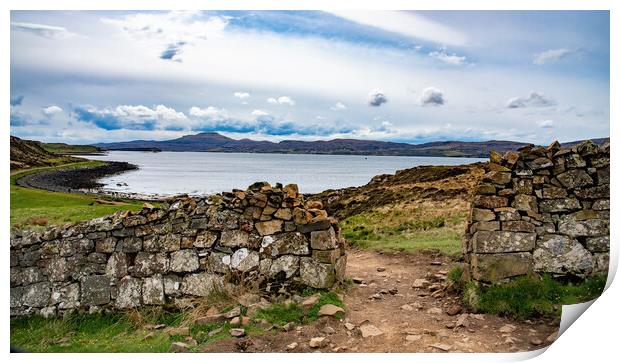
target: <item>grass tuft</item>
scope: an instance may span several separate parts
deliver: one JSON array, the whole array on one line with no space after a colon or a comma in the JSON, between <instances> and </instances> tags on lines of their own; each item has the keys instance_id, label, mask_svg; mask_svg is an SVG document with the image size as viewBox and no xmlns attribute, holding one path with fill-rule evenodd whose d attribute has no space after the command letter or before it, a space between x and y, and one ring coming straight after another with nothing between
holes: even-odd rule
<instances>
[{"instance_id":1,"label":"grass tuft","mask_svg":"<svg viewBox=\"0 0 620 363\"><path fill-rule=\"evenodd\" d=\"M541 276L534 274L530 275L517 277L506 283L494 285L484 288L475 287L471 282L465 290L464 298L466 303L477 305L480 311L490 313L524 319L543 316L558 316L561 312L561 305L572 304L588 301L599 297L603 291L607 276L600 275L591 277L577 283L563 283L546 274Z\"/></svg>"}]
</instances>

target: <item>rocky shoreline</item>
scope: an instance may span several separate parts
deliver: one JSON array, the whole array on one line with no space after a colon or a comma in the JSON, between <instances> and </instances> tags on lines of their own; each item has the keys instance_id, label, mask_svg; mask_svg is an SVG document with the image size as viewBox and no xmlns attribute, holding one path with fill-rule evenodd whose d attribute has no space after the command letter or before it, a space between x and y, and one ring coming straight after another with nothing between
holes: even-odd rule
<instances>
[{"instance_id":1,"label":"rocky shoreline","mask_svg":"<svg viewBox=\"0 0 620 363\"><path fill-rule=\"evenodd\" d=\"M138 169L138 166L125 162L120 162L112 161L100 166L66 170L57 170L31 174L17 179L16 183L20 186L30 188L40 189L57 192L76 193L83 193L106 194L100 190L104 185L98 182L99 179L124 172Z\"/></svg>"}]
</instances>

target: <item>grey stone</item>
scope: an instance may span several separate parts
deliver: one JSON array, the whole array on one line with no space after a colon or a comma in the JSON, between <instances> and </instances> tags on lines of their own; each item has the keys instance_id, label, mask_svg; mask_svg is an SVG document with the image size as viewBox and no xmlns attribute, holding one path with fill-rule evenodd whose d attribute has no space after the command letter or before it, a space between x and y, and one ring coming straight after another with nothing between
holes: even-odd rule
<instances>
[{"instance_id":1,"label":"grey stone","mask_svg":"<svg viewBox=\"0 0 620 363\"><path fill-rule=\"evenodd\" d=\"M532 270L533 264L532 253L521 252L519 253L480 254L473 254L471 264L473 277L477 280L491 282L498 281L510 277L522 275L526 274Z\"/></svg>"},{"instance_id":2,"label":"grey stone","mask_svg":"<svg viewBox=\"0 0 620 363\"><path fill-rule=\"evenodd\" d=\"M331 223L328 219L325 219L321 220L308 222L307 224L297 225L297 230L302 233L307 233L315 231L323 230L327 230L331 227Z\"/></svg>"},{"instance_id":3,"label":"grey stone","mask_svg":"<svg viewBox=\"0 0 620 363\"><path fill-rule=\"evenodd\" d=\"M294 276L299 269L299 265L300 257L296 256L289 255L285 255L273 260L269 268L269 276L277 276L280 272L284 272L285 277L288 278Z\"/></svg>"},{"instance_id":4,"label":"grey stone","mask_svg":"<svg viewBox=\"0 0 620 363\"><path fill-rule=\"evenodd\" d=\"M110 277L103 275L93 275L84 277L81 282L81 292L82 304L87 305L102 305L110 303Z\"/></svg>"},{"instance_id":5,"label":"grey stone","mask_svg":"<svg viewBox=\"0 0 620 363\"><path fill-rule=\"evenodd\" d=\"M509 172L491 171L484 175L482 180L492 182L496 184L504 185L509 183L511 179L511 175Z\"/></svg>"},{"instance_id":6,"label":"grey stone","mask_svg":"<svg viewBox=\"0 0 620 363\"><path fill-rule=\"evenodd\" d=\"M246 248L242 248L234 252L231 258L231 268L244 272L252 270L258 268L259 264L259 256L258 252L254 251L250 251Z\"/></svg>"},{"instance_id":7,"label":"grey stone","mask_svg":"<svg viewBox=\"0 0 620 363\"><path fill-rule=\"evenodd\" d=\"M474 253L493 253L514 252L531 251L535 246L536 234L534 233L513 232L503 231L479 231L474 234L472 241Z\"/></svg>"},{"instance_id":8,"label":"grey stone","mask_svg":"<svg viewBox=\"0 0 620 363\"><path fill-rule=\"evenodd\" d=\"M194 246L200 248L211 248L217 239L218 235L214 232L208 231L204 231L202 232L196 236L196 238L194 242Z\"/></svg>"},{"instance_id":9,"label":"grey stone","mask_svg":"<svg viewBox=\"0 0 620 363\"><path fill-rule=\"evenodd\" d=\"M544 187L542 190L542 198L545 199L552 199L563 198L567 197L567 193L566 189L557 187Z\"/></svg>"},{"instance_id":10,"label":"grey stone","mask_svg":"<svg viewBox=\"0 0 620 363\"><path fill-rule=\"evenodd\" d=\"M51 295L51 284L48 282L40 282L38 283L32 284L23 288L23 292L22 299L24 305L31 307L43 307L48 305L50 301Z\"/></svg>"},{"instance_id":11,"label":"grey stone","mask_svg":"<svg viewBox=\"0 0 620 363\"><path fill-rule=\"evenodd\" d=\"M162 276L158 274L144 279L142 287L142 300L145 305L163 305L165 302L164 288L164 284Z\"/></svg>"},{"instance_id":12,"label":"grey stone","mask_svg":"<svg viewBox=\"0 0 620 363\"><path fill-rule=\"evenodd\" d=\"M308 257L302 257L300 260L300 272L301 282L311 287L318 288L329 288L334 284L335 280L334 265L320 263Z\"/></svg>"},{"instance_id":13,"label":"grey stone","mask_svg":"<svg viewBox=\"0 0 620 363\"><path fill-rule=\"evenodd\" d=\"M527 195L523 194L515 195L512 205L515 209L522 211L532 211L537 212L538 210L537 200L535 196Z\"/></svg>"},{"instance_id":14,"label":"grey stone","mask_svg":"<svg viewBox=\"0 0 620 363\"><path fill-rule=\"evenodd\" d=\"M597 237L586 238L586 242L585 245L587 250L591 252L608 252L610 249L610 238L608 234L607 236L603 236Z\"/></svg>"},{"instance_id":15,"label":"grey stone","mask_svg":"<svg viewBox=\"0 0 620 363\"><path fill-rule=\"evenodd\" d=\"M96 246L96 250L97 252L106 253L111 253L115 251L117 240L113 237L109 237L102 240L97 241Z\"/></svg>"},{"instance_id":16,"label":"grey stone","mask_svg":"<svg viewBox=\"0 0 620 363\"><path fill-rule=\"evenodd\" d=\"M113 278L120 278L128 274L128 261L127 257L125 253L113 253L109 258L107 262L106 269L106 275L107 275Z\"/></svg>"},{"instance_id":17,"label":"grey stone","mask_svg":"<svg viewBox=\"0 0 620 363\"><path fill-rule=\"evenodd\" d=\"M331 226L328 230L320 231L314 231L310 233L310 242L312 249L325 250L334 249L338 247L338 240L336 237L334 229Z\"/></svg>"},{"instance_id":18,"label":"grey stone","mask_svg":"<svg viewBox=\"0 0 620 363\"><path fill-rule=\"evenodd\" d=\"M216 272L225 273L230 271L231 256L225 253L216 252L212 252L209 256L207 260L207 270L212 272Z\"/></svg>"},{"instance_id":19,"label":"grey stone","mask_svg":"<svg viewBox=\"0 0 620 363\"><path fill-rule=\"evenodd\" d=\"M608 199L601 199L595 201L592 206L592 209L597 210L609 210L610 208L610 200Z\"/></svg>"},{"instance_id":20,"label":"grey stone","mask_svg":"<svg viewBox=\"0 0 620 363\"><path fill-rule=\"evenodd\" d=\"M534 224L531 223L526 221L505 221L503 222L502 223L502 228L500 228L504 231L519 232L534 232L535 228Z\"/></svg>"},{"instance_id":21,"label":"grey stone","mask_svg":"<svg viewBox=\"0 0 620 363\"><path fill-rule=\"evenodd\" d=\"M578 187L583 187L588 186L593 184L593 180L584 170L578 169L572 169L556 176L562 185L570 189Z\"/></svg>"},{"instance_id":22,"label":"grey stone","mask_svg":"<svg viewBox=\"0 0 620 363\"><path fill-rule=\"evenodd\" d=\"M302 234L298 232L286 232L271 236L265 236L262 238L260 252L274 257L285 254L304 255L308 255L310 252L308 239Z\"/></svg>"},{"instance_id":23,"label":"grey stone","mask_svg":"<svg viewBox=\"0 0 620 363\"><path fill-rule=\"evenodd\" d=\"M577 197L581 199L593 199L610 198L610 189L609 185L604 185L602 186L598 186L589 188L581 189L576 189L574 192Z\"/></svg>"},{"instance_id":24,"label":"grey stone","mask_svg":"<svg viewBox=\"0 0 620 363\"><path fill-rule=\"evenodd\" d=\"M181 289L182 277L175 275L166 275L163 279L164 285L164 289L165 295L172 296L177 296L181 294Z\"/></svg>"},{"instance_id":25,"label":"grey stone","mask_svg":"<svg viewBox=\"0 0 620 363\"><path fill-rule=\"evenodd\" d=\"M171 253L170 262L170 270L176 272L192 272L197 270L200 266L198 256L195 250L182 250Z\"/></svg>"},{"instance_id":26,"label":"grey stone","mask_svg":"<svg viewBox=\"0 0 620 363\"><path fill-rule=\"evenodd\" d=\"M140 306L141 304L142 280L128 276L126 276L120 280L118 286L118 294L115 303L116 307L120 309L133 308Z\"/></svg>"},{"instance_id":27,"label":"grey stone","mask_svg":"<svg viewBox=\"0 0 620 363\"><path fill-rule=\"evenodd\" d=\"M217 289L222 289L224 285L223 277L219 275L208 273L198 273L194 274L190 274L185 276L181 285L181 290L183 294L198 296L207 296Z\"/></svg>"},{"instance_id":28,"label":"grey stone","mask_svg":"<svg viewBox=\"0 0 620 363\"><path fill-rule=\"evenodd\" d=\"M559 199L550 199L542 200L539 205L540 212L566 212L579 209L581 208L580 202L575 198L563 198Z\"/></svg>"},{"instance_id":29,"label":"grey stone","mask_svg":"<svg viewBox=\"0 0 620 363\"><path fill-rule=\"evenodd\" d=\"M559 233L572 237L591 237L604 236L609 234L609 220L593 219L580 221L576 221L569 218L566 218L558 223L558 229Z\"/></svg>"},{"instance_id":30,"label":"grey stone","mask_svg":"<svg viewBox=\"0 0 620 363\"><path fill-rule=\"evenodd\" d=\"M605 252L607 253L597 253L593 256L595 263L595 267L593 271L594 272L607 274L609 271L609 261L610 257L609 252Z\"/></svg>"},{"instance_id":31,"label":"grey stone","mask_svg":"<svg viewBox=\"0 0 620 363\"><path fill-rule=\"evenodd\" d=\"M52 304L58 304L58 308L63 310L68 309L72 309L76 308L80 306L80 287L78 283L74 283L60 288L58 292L52 293Z\"/></svg>"},{"instance_id":32,"label":"grey stone","mask_svg":"<svg viewBox=\"0 0 620 363\"><path fill-rule=\"evenodd\" d=\"M166 253L157 253L139 252L136 256L134 261L134 265L132 268L135 275L140 277L153 275L154 274L162 274L167 272L169 268L169 261Z\"/></svg>"},{"instance_id":33,"label":"grey stone","mask_svg":"<svg viewBox=\"0 0 620 363\"><path fill-rule=\"evenodd\" d=\"M594 261L591 253L586 250L577 240L561 235L545 235L540 237L537 242L537 246L533 253L534 263L534 269L541 272L584 275L590 273L594 267Z\"/></svg>"},{"instance_id":34,"label":"grey stone","mask_svg":"<svg viewBox=\"0 0 620 363\"><path fill-rule=\"evenodd\" d=\"M221 236L220 241L220 245L222 246L235 248L240 247L247 247L248 245L249 234L242 230L223 230Z\"/></svg>"}]
</instances>

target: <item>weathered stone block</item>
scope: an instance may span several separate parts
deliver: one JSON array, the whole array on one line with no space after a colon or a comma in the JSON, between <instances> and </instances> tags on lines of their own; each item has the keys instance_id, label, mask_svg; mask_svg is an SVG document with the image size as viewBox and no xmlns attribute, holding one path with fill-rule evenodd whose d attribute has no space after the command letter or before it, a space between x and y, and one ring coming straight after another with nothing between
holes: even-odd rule
<instances>
[{"instance_id":1,"label":"weathered stone block","mask_svg":"<svg viewBox=\"0 0 620 363\"><path fill-rule=\"evenodd\" d=\"M286 232L271 236L265 236L262 238L260 252L274 257L285 254L302 255L308 255L310 252L309 245L310 243L304 235L298 232Z\"/></svg>"},{"instance_id":2,"label":"weathered stone block","mask_svg":"<svg viewBox=\"0 0 620 363\"><path fill-rule=\"evenodd\" d=\"M277 233L282 231L284 222L281 220L272 220L270 221L265 221L256 223L255 226L258 232L261 236L270 235Z\"/></svg>"},{"instance_id":3,"label":"weathered stone block","mask_svg":"<svg viewBox=\"0 0 620 363\"><path fill-rule=\"evenodd\" d=\"M124 276L120 281L118 285L118 292L115 303L115 306L120 309L134 308L140 306L141 304L142 281L140 279L129 276Z\"/></svg>"},{"instance_id":4,"label":"weathered stone block","mask_svg":"<svg viewBox=\"0 0 620 363\"><path fill-rule=\"evenodd\" d=\"M494 185L489 183L481 183L477 185L475 192L475 194L480 195L493 195L496 193L496 189Z\"/></svg>"},{"instance_id":5,"label":"weathered stone block","mask_svg":"<svg viewBox=\"0 0 620 363\"><path fill-rule=\"evenodd\" d=\"M584 170L578 169L572 169L565 172L556 176L556 177L563 186L567 188L572 189L579 187L584 187L589 186L593 184L593 180Z\"/></svg>"},{"instance_id":6,"label":"weathered stone block","mask_svg":"<svg viewBox=\"0 0 620 363\"><path fill-rule=\"evenodd\" d=\"M249 234L242 230L224 230L221 234L220 241L220 245L222 246L234 248L243 247L247 247L248 245Z\"/></svg>"},{"instance_id":7,"label":"weathered stone block","mask_svg":"<svg viewBox=\"0 0 620 363\"><path fill-rule=\"evenodd\" d=\"M476 253L495 253L512 252L531 251L535 246L536 234L534 233L511 232L499 231L479 231L474 234L472 242L473 244L473 251Z\"/></svg>"},{"instance_id":8,"label":"weathered stone block","mask_svg":"<svg viewBox=\"0 0 620 363\"><path fill-rule=\"evenodd\" d=\"M482 180L490 182L501 185L504 185L509 183L511 179L511 173L509 172L491 171L484 175Z\"/></svg>"},{"instance_id":9,"label":"weathered stone block","mask_svg":"<svg viewBox=\"0 0 620 363\"><path fill-rule=\"evenodd\" d=\"M487 209L491 209L496 208L508 206L508 199L503 197L486 195L477 195L474 199L474 206L483 208Z\"/></svg>"},{"instance_id":10,"label":"weathered stone block","mask_svg":"<svg viewBox=\"0 0 620 363\"><path fill-rule=\"evenodd\" d=\"M545 199L550 199L565 198L567 197L567 193L566 189L557 187L544 187L542 190L542 198Z\"/></svg>"},{"instance_id":11,"label":"weathered stone block","mask_svg":"<svg viewBox=\"0 0 620 363\"><path fill-rule=\"evenodd\" d=\"M495 214L493 211L484 209L474 208L473 208L471 214L472 212L472 221L491 221L495 219Z\"/></svg>"},{"instance_id":12,"label":"weathered stone block","mask_svg":"<svg viewBox=\"0 0 620 363\"><path fill-rule=\"evenodd\" d=\"M317 261L322 263L333 264L337 261L340 256L340 250L336 249L332 250L316 250L312 251L312 258Z\"/></svg>"},{"instance_id":13,"label":"weathered stone block","mask_svg":"<svg viewBox=\"0 0 620 363\"><path fill-rule=\"evenodd\" d=\"M166 253L155 253L139 252L136 256L132 267L132 271L135 275L140 277L153 275L154 274L163 274L167 272L169 268L169 261Z\"/></svg>"},{"instance_id":14,"label":"weathered stone block","mask_svg":"<svg viewBox=\"0 0 620 363\"><path fill-rule=\"evenodd\" d=\"M299 269L299 265L300 257L296 256L289 255L285 255L273 260L272 261L269 268L269 276L274 277L282 273L285 278L289 278L295 275Z\"/></svg>"},{"instance_id":15,"label":"weathered stone block","mask_svg":"<svg viewBox=\"0 0 620 363\"><path fill-rule=\"evenodd\" d=\"M302 257L300 260L300 272L301 282L309 286L316 288L329 288L335 283L335 272L333 264L326 264L318 262L309 257Z\"/></svg>"},{"instance_id":16,"label":"weathered stone block","mask_svg":"<svg viewBox=\"0 0 620 363\"><path fill-rule=\"evenodd\" d=\"M170 258L170 270L174 272L192 272L197 270L200 266L198 256L195 250L182 250L171 253Z\"/></svg>"},{"instance_id":17,"label":"weathered stone block","mask_svg":"<svg viewBox=\"0 0 620 363\"><path fill-rule=\"evenodd\" d=\"M595 262L595 266L593 272L607 274L609 271L609 265L610 255L607 251L606 253L595 253L593 256Z\"/></svg>"},{"instance_id":18,"label":"weathered stone block","mask_svg":"<svg viewBox=\"0 0 620 363\"><path fill-rule=\"evenodd\" d=\"M212 252L209 256L207 262L207 270L213 272L227 273L230 269L231 259L231 255L225 253L217 252Z\"/></svg>"},{"instance_id":19,"label":"weathered stone block","mask_svg":"<svg viewBox=\"0 0 620 363\"><path fill-rule=\"evenodd\" d=\"M574 198L562 198L560 199L547 199L540 201L539 206L540 212L566 212L579 209L582 207L578 199Z\"/></svg>"},{"instance_id":20,"label":"weathered stone block","mask_svg":"<svg viewBox=\"0 0 620 363\"><path fill-rule=\"evenodd\" d=\"M126 275L127 275L128 271L128 259L126 254L122 253L113 253L109 258L107 262L106 269L106 274L112 278L121 278Z\"/></svg>"},{"instance_id":21,"label":"weathered stone block","mask_svg":"<svg viewBox=\"0 0 620 363\"><path fill-rule=\"evenodd\" d=\"M574 192L577 197L581 199L593 199L610 198L610 190L609 185L600 186L583 189L576 189Z\"/></svg>"},{"instance_id":22,"label":"weathered stone block","mask_svg":"<svg viewBox=\"0 0 620 363\"><path fill-rule=\"evenodd\" d=\"M201 248L211 248L216 241L218 237L217 233L210 231L202 231L201 233L197 235L195 240L194 243L194 247Z\"/></svg>"},{"instance_id":23,"label":"weathered stone block","mask_svg":"<svg viewBox=\"0 0 620 363\"><path fill-rule=\"evenodd\" d=\"M610 200L608 199L601 199L595 201L592 206L592 209L597 210L609 210L610 208Z\"/></svg>"},{"instance_id":24,"label":"weathered stone block","mask_svg":"<svg viewBox=\"0 0 620 363\"><path fill-rule=\"evenodd\" d=\"M326 230L330 228L331 227L331 223L329 220L325 219L321 220L312 222L312 221L306 224L300 225L297 226L297 230L302 233L308 233L313 231Z\"/></svg>"},{"instance_id":25,"label":"weathered stone block","mask_svg":"<svg viewBox=\"0 0 620 363\"><path fill-rule=\"evenodd\" d=\"M514 190L516 194L532 194L533 188L533 184L532 179L525 179L522 178L518 179L514 179L512 180L513 186L513 190Z\"/></svg>"},{"instance_id":26,"label":"weathered stone block","mask_svg":"<svg viewBox=\"0 0 620 363\"><path fill-rule=\"evenodd\" d=\"M472 254L471 262L472 272L472 277L478 281L495 282L507 278L526 274L532 270L533 264L532 253L522 252L520 253L483 254Z\"/></svg>"},{"instance_id":27,"label":"weathered stone block","mask_svg":"<svg viewBox=\"0 0 620 363\"><path fill-rule=\"evenodd\" d=\"M593 219L580 221L576 221L569 218L566 218L558 223L558 229L559 233L572 237L589 237L604 236L609 234L609 220Z\"/></svg>"},{"instance_id":28,"label":"weathered stone block","mask_svg":"<svg viewBox=\"0 0 620 363\"><path fill-rule=\"evenodd\" d=\"M23 304L30 307L43 307L48 305L50 301L51 293L51 284L48 282L41 282L33 284L24 287L23 291L22 300Z\"/></svg>"},{"instance_id":29,"label":"weathered stone block","mask_svg":"<svg viewBox=\"0 0 620 363\"><path fill-rule=\"evenodd\" d=\"M518 210L523 211L531 211L538 212L538 206L536 197L531 195L520 194L515 196L512 206Z\"/></svg>"},{"instance_id":30,"label":"weathered stone block","mask_svg":"<svg viewBox=\"0 0 620 363\"><path fill-rule=\"evenodd\" d=\"M47 264L47 274L49 281L65 281L69 277L71 273L70 266L65 258L54 258L49 260Z\"/></svg>"},{"instance_id":31,"label":"weathered stone block","mask_svg":"<svg viewBox=\"0 0 620 363\"><path fill-rule=\"evenodd\" d=\"M500 221L511 221L520 220L521 217L517 209L508 207L503 207L505 208L499 208L495 210Z\"/></svg>"},{"instance_id":32,"label":"weathered stone block","mask_svg":"<svg viewBox=\"0 0 620 363\"><path fill-rule=\"evenodd\" d=\"M498 221L480 221L482 222L477 222L473 224L470 230L471 233L475 233L477 231L496 231L500 229L500 222Z\"/></svg>"},{"instance_id":33,"label":"weathered stone block","mask_svg":"<svg viewBox=\"0 0 620 363\"><path fill-rule=\"evenodd\" d=\"M334 249L338 247L338 240L335 234L334 229L330 227L328 230L318 231L312 231L310 234L310 244L312 249L325 250Z\"/></svg>"},{"instance_id":34,"label":"weathered stone block","mask_svg":"<svg viewBox=\"0 0 620 363\"><path fill-rule=\"evenodd\" d=\"M259 264L259 256L258 252L254 251L250 251L246 248L241 248L234 252L231 258L231 267L242 272L249 271L258 268Z\"/></svg>"},{"instance_id":35,"label":"weathered stone block","mask_svg":"<svg viewBox=\"0 0 620 363\"><path fill-rule=\"evenodd\" d=\"M145 278L142 285L142 300L145 305L163 305L165 302L164 288L164 284L162 276L158 274L151 277Z\"/></svg>"},{"instance_id":36,"label":"weathered stone block","mask_svg":"<svg viewBox=\"0 0 620 363\"><path fill-rule=\"evenodd\" d=\"M103 275L91 275L83 278L81 282L81 290L82 304L87 306L90 305L102 305L110 303L110 277Z\"/></svg>"},{"instance_id":37,"label":"weathered stone block","mask_svg":"<svg viewBox=\"0 0 620 363\"><path fill-rule=\"evenodd\" d=\"M545 235L538 238L536 249L533 253L535 271L561 274L572 273L570 274L584 275L589 274L594 267L594 261L591 253L586 250L577 240L561 235Z\"/></svg>"},{"instance_id":38,"label":"weathered stone block","mask_svg":"<svg viewBox=\"0 0 620 363\"><path fill-rule=\"evenodd\" d=\"M223 276L209 273L197 273L184 276L181 286L181 290L183 294L198 296L207 296L217 289L222 289L224 285Z\"/></svg>"},{"instance_id":39,"label":"weathered stone block","mask_svg":"<svg viewBox=\"0 0 620 363\"><path fill-rule=\"evenodd\" d=\"M502 222L502 227L501 229L505 231L520 232L534 232L535 230L535 225L529 222L521 220L522 221L506 221Z\"/></svg>"},{"instance_id":40,"label":"weathered stone block","mask_svg":"<svg viewBox=\"0 0 620 363\"><path fill-rule=\"evenodd\" d=\"M69 285L61 287L57 292L52 292L52 304L58 304L58 309L64 310L68 309L72 309L76 308L80 306L80 286L77 282Z\"/></svg>"},{"instance_id":41,"label":"weathered stone block","mask_svg":"<svg viewBox=\"0 0 620 363\"><path fill-rule=\"evenodd\" d=\"M113 237L107 237L107 238L100 240L99 239L96 243L96 251L102 253L111 253L115 251L117 240Z\"/></svg>"},{"instance_id":42,"label":"weathered stone block","mask_svg":"<svg viewBox=\"0 0 620 363\"><path fill-rule=\"evenodd\" d=\"M597 237L586 238L586 242L585 245L587 250L591 252L609 252L610 248L610 238L608 234L607 236L603 236Z\"/></svg>"}]
</instances>

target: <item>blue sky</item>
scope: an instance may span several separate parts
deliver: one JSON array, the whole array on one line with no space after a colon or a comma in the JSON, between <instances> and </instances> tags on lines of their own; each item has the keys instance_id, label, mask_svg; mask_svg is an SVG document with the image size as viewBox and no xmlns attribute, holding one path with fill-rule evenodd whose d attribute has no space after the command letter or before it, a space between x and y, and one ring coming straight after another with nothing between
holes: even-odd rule
<instances>
[{"instance_id":1,"label":"blue sky","mask_svg":"<svg viewBox=\"0 0 620 363\"><path fill-rule=\"evenodd\" d=\"M545 144L556 139L561 141L609 136L609 12L525 11L324 12L314 11L207 11L203 12L117 11L11 11L11 134L39 140L85 143L139 139L166 139L203 131L216 131L234 138L312 140L338 138L374 139L415 143L442 140L516 140Z\"/></svg>"}]
</instances>

